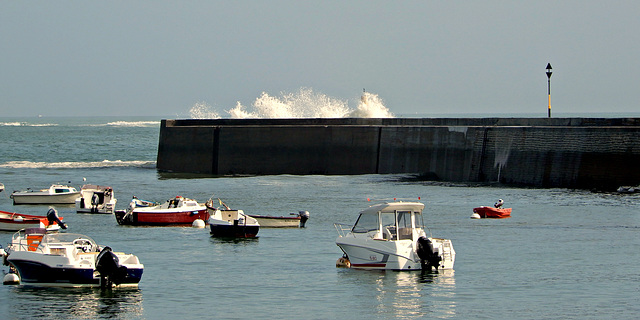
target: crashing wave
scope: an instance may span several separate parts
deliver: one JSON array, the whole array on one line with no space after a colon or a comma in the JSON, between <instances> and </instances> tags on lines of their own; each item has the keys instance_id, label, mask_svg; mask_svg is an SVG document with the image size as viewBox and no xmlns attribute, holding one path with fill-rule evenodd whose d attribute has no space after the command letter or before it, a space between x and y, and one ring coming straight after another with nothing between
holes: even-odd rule
<instances>
[{"instance_id":1,"label":"crashing wave","mask_svg":"<svg viewBox=\"0 0 640 320\"><path fill-rule=\"evenodd\" d=\"M249 108L238 102L234 108L226 111L232 119L260 118L343 118L347 117L370 118L387 118L395 116L384 106L383 101L375 94L364 92L355 110L348 107L347 101L333 98L323 94L314 92L311 88L302 88L297 92L282 92L278 98L263 92ZM220 118L219 114L204 102L198 102L190 110L192 119L215 119Z\"/></svg>"}]
</instances>

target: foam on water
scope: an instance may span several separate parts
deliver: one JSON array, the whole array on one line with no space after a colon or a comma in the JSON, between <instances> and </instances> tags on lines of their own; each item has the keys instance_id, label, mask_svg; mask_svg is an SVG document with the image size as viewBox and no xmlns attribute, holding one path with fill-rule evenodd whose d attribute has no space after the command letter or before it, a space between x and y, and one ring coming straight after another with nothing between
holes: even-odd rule
<instances>
[{"instance_id":1,"label":"foam on water","mask_svg":"<svg viewBox=\"0 0 640 320\"><path fill-rule=\"evenodd\" d=\"M281 92L279 97L274 97L264 91L249 108L238 102L234 108L225 111L232 119L259 118L343 118L347 117L370 118L384 118L393 117L392 113L385 107L383 101L375 94L364 92L355 110L350 108L347 101L330 97L324 94L315 92L310 88L302 88L295 92ZM220 118L219 113L203 102L197 102L190 110L191 118L198 119L215 119Z\"/></svg>"},{"instance_id":2,"label":"foam on water","mask_svg":"<svg viewBox=\"0 0 640 320\"><path fill-rule=\"evenodd\" d=\"M25 168L36 169L67 169L90 168L103 168L126 167L133 167L154 169L156 165L156 161L127 161L115 160L113 161L107 160L102 161L86 162L42 162L20 161L11 161L1 164L0 163L0 168L27 169Z\"/></svg>"}]
</instances>

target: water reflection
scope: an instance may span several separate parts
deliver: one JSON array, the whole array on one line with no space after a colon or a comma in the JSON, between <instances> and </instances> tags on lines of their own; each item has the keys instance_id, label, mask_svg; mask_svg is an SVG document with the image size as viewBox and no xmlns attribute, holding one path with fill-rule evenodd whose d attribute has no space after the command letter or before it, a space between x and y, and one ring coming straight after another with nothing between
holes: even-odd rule
<instances>
[{"instance_id":1,"label":"water reflection","mask_svg":"<svg viewBox=\"0 0 640 320\"><path fill-rule=\"evenodd\" d=\"M134 288L107 290L103 290L92 288L44 288L25 286L17 286L11 289L14 298L4 302L7 312L3 317L10 319L43 317L57 319L100 319L123 318L139 318L143 316L142 294L140 289Z\"/></svg>"},{"instance_id":2,"label":"water reflection","mask_svg":"<svg viewBox=\"0 0 640 320\"><path fill-rule=\"evenodd\" d=\"M454 270L449 270L436 272L409 272L377 271L345 270L340 273L344 280L360 286L364 290L372 292L375 304L371 306L375 309L376 314L384 318L413 319L426 317L433 318L450 318L456 316L456 299Z\"/></svg>"}]
</instances>

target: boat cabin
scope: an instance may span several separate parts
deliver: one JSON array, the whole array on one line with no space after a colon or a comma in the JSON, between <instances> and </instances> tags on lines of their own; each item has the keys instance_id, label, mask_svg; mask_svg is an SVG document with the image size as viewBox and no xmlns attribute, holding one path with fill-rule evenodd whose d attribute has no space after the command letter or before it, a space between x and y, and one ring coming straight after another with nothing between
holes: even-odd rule
<instances>
[{"instance_id":1,"label":"boat cabin","mask_svg":"<svg viewBox=\"0 0 640 320\"><path fill-rule=\"evenodd\" d=\"M372 206L362 211L351 231L353 234L364 234L368 233L374 240L383 240L387 241L406 240L416 241L420 236L424 236L422 211L425 205L418 203L403 203L388 203Z\"/></svg>"}]
</instances>

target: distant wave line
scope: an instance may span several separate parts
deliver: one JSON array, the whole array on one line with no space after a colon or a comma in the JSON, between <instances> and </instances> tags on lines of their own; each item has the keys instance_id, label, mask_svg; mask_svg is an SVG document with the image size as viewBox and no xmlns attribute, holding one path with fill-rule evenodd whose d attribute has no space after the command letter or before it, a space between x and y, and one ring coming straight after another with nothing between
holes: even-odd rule
<instances>
[{"instance_id":1,"label":"distant wave line","mask_svg":"<svg viewBox=\"0 0 640 320\"><path fill-rule=\"evenodd\" d=\"M41 127L54 126L58 126L58 124L46 123L41 124L24 122L0 122L0 126L4 126L11 127L9 126L17 127L21 126L26 127Z\"/></svg>"},{"instance_id":2,"label":"distant wave line","mask_svg":"<svg viewBox=\"0 0 640 320\"><path fill-rule=\"evenodd\" d=\"M11 168L18 169L22 168L39 169L66 169L89 168L102 168L125 167L150 168L148 169L156 168L156 161L128 161L114 160L115 161L106 160L102 161L88 162L42 162L20 161L10 161L4 164L0 164L0 168Z\"/></svg>"},{"instance_id":3,"label":"distant wave line","mask_svg":"<svg viewBox=\"0 0 640 320\"><path fill-rule=\"evenodd\" d=\"M79 124L70 124L70 126L74 126L103 127L156 127L160 125L160 121L113 121L113 122L94 124L81 123ZM45 123L38 123L20 122L16 121L14 122L0 122L0 126L9 127L53 127L63 125L67 124Z\"/></svg>"},{"instance_id":4,"label":"distant wave line","mask_svg":"<svg viewBox=\"0 0 640 320\"><path fill-rule=\"evenodd\" d=\"M160 121L117 121L113 122L110 122L106 124L100 125L97 126L112 126L117 127L115 126L128 127L147 127L158 126L160 123Z\"/></svg>"}]
</instances>

